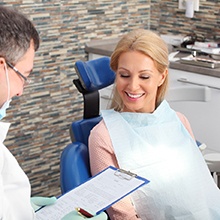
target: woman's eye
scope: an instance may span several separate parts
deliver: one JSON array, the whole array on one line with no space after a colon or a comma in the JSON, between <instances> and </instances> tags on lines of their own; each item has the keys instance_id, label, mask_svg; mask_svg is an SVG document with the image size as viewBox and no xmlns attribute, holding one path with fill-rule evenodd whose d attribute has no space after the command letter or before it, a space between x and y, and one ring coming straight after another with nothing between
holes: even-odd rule
<instances>
[{"instance_id":1,"label":"woman's eye","mask_svg":"<svg viewBox=\"0 0 220 220\"><path fill-rule=\"evenodd\" d=\"M140 76L141 79L149 79L151 77L149 76Z\"/></svg>"},{"instance_id":2,"label":"woman's eye","mask_svg":"<svg viewBox=\"0 0 220 220\"><path fill-rule=\"evenodd\" d=\"M124 78L128 78L130 76L127 74L120 74L120 77Z\"/></svg>"}]
</instances>

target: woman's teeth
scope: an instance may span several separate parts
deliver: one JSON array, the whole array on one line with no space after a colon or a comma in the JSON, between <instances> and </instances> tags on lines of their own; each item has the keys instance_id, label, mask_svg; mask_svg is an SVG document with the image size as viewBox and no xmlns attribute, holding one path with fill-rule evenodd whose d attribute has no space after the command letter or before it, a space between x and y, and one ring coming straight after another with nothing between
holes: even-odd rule
<instances>
[{"instance_id":1,"label":"woman's teeth","mask_svg":"<svg viewBox=\"0 0 220 220\"><path fill-rule=\"evenodd\" d=\"M134 94L127 93L128 96L132 98L139 98L144 94L138 94L134 95Z\"/></svg>"}]
</instances>

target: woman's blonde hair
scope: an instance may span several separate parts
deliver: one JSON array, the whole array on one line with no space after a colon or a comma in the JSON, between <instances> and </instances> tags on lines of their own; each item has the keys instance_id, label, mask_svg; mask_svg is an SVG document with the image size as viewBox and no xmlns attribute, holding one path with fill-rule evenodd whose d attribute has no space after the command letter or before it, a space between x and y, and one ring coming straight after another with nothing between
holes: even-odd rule
<instances>
[{"instance_id":1,"label":"woman's blonde hair","mask_svg":"<svg viewBox=\"0 0 220 220\"><path fill-rule=\"evenodd\" d=\"M125 52L132 51L137 51L142 53L150 57L153 61L159 73L164 73L168 67L169 63L168 56L168 48L166 43L155 33L149 30L138 29L132 31L123 37L118 43L116 47L111 56L110 67L111 65L112 70L116 72L118 68L118 61L121 54ZM163 84L160 86L158 88L156 100L156 106L158 106L164 98L168 85L168 75ZM113 91L113 96L111 106L113 108L117 111L121 111L123 107L123 103L115 87Z\"/></svg>"}]
</instances>

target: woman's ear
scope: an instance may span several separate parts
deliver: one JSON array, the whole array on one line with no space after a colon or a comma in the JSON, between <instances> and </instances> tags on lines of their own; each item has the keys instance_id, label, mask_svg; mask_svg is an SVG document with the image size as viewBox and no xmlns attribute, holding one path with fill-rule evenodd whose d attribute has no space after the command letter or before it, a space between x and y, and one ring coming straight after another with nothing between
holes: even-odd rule
<instances>
[{"instance_id":1,"label":"woman's ear","mask_svg":"<svg viewBox=\"0 0 220 220\"><path fill-rule=\"evenodd\" d=\"M168 74L168 70L166 67L165 71L161 74L161 79L159 84L158 87L162 85L166 78Z\"/></svg>"}]
</instances>

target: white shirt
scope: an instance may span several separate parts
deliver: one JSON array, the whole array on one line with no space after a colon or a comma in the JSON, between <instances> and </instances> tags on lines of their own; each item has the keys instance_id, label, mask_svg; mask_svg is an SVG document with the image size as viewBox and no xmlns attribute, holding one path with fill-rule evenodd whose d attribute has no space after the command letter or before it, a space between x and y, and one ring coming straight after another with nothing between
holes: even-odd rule
<instances>
[{"instance_id":1,"label":"white shirt","mask_svg":"<svg viewBox=\"0 0 220 220\"><path fill-rule=\"evenodd\" d=\"M3 143L6 137L10 124L4 122L0 122L0 220L31 220L35 219L35 215L30 202L31 191L31 187L28 178L19 165L16 159L10 152Z\"/></svg>"}]
</instances>

